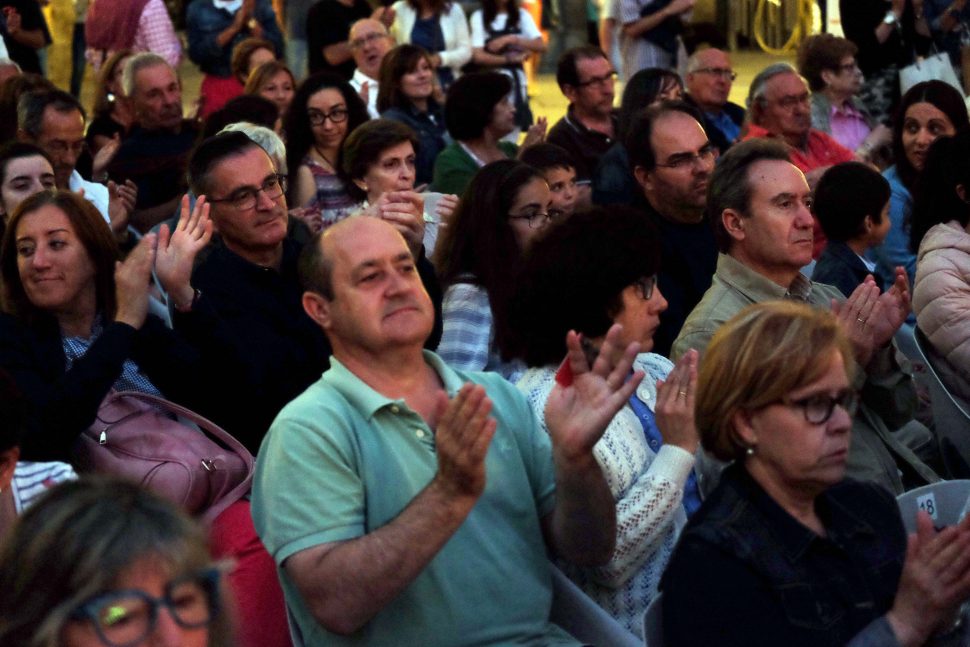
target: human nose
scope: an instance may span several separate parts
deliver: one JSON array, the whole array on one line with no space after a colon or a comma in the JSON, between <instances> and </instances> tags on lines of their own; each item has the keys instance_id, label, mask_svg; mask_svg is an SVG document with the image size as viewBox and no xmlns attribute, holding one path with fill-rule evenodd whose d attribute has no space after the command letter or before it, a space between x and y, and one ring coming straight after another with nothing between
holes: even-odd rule
<instances>
[{"instance_id":1,"label":"human nose","mask_svg":"<svg viewBox=\"0 0 970 647\"><path fill-rule=\"evenodd\" d=\"M47 250L41 245L39 245L30 256L29 263L35 270L49 267L51 259Z\"/></svg>"},{"instance_id":2,"label":"human nose","mask_svg":"<svg viewBox=\"0 0 970 647\"><path fill-rule=\"evenodd\" d=\"M256 191L256 206L257 210L264 211L270 210L275 207L275 202L264 189L261 188Z\"/></svg>"},{"instance_id":3,"label":"human nose","mask_svg":"<svg viewBox=\"0 0 970 647\"><path fill-rule=\"evenodd\" d=\"M809 228L813 227L814 219L809 208L805 204L800 205L796 214L796 219L795 223L798 228Z\"/></svg>"},{"instance_id":4,"label":"human nose","mask_svg":"<svg viewBox=\"0 0 970 647\"><path fill-rule=\"evenodd\" d=\"M659 285L654 285L654 292L650 301L654 304L654 312L658 314L663 312L668 308L669 304L665 297L663 295L660 290Z\"/></svg>"},{"instance_id":5,"label":"human nose","mask_svg":"<svg viewBox=\"0 0 970 647\"><path fill-rule=\"evenodd\" d=\"M828 429L832 432L837 433L846 432L851 429L852 419L847 410L840 404L835 404L832 415L829 419L828 424Z\"/></svg>"}]
</instances>

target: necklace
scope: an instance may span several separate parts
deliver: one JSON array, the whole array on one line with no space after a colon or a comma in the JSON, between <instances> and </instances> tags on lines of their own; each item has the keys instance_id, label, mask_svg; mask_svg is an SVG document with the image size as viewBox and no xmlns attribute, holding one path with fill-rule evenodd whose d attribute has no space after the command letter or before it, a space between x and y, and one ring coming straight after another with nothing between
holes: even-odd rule
<instances>
[{"instance_id":1,"label":"necklace","mask_svg":"<svg viewBox=\"0 0 970 647\"><path fill-rule=\"evenodd\" d=\"M316 144L313 144L313 148L315 151L330 168L332 171L336 172L336 167L333 161L330 160L321 150Z\"/></svg>"}]
</instances>

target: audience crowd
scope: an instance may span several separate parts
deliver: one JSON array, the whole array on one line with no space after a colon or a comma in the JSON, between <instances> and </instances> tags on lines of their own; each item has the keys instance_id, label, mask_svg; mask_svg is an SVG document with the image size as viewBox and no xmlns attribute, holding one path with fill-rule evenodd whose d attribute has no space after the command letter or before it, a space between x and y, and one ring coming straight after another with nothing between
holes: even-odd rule
<instances>
[{"instance_id":1,"label":"audience crowd","mask_svg":"<svg viewBox=\"0 0 970 647\"><path fill-rule=\"evenodd\" d=\"M71 93L46 80L44 48L52 41L38 0L14 0L4 5L0 36L0 410L0 645L588 645L587 632L554 622L569 579L573 604L598 606L612 630L642 643L646 616L657 621L667 645L970 646L970 499L950 526L939 521L932 493L923 495L916 518L903 519L894 498L970 475L970 454L945 438L970 429L940 418L913 370L938 376L952 406L970 409L970 120L963 90L936 78L900 86L900 71L937 46L942 64L960 66L970 14L965 0L841 0L846 39L825 33L802 39L795 65L777 61L756 73L744 107L728 99L737 76L729 53L690 32L694 0L603 0L588 43L561 52L554 77L569 109L552 125L530 105L529 65L546 50L545 28L519 0L399 0L374 8L368 0L192 0L174 17L162 0L78 0ZM248 471L201 508L175 496L172 480L139 465L159 459L168 440L147 419L185 427L223 452L238 451ZM93 432L95 451L115 451L115 427L135 434L140 453L93 463L80 457ZM199 104L186 107L178 67L184 53L202 72ZM109 403L124 394L148 402L149 417L108 419ZM233 479L224 459L192 459L206 479ZM97 73L91 107L78 99L85 64Z\"/></svg>"}]
</instances>

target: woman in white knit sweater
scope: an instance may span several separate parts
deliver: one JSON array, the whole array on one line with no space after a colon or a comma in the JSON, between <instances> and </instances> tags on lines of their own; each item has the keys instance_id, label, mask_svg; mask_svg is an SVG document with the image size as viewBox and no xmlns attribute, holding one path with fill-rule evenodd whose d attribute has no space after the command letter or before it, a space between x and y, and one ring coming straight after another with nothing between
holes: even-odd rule
<instances>
[{"instance_id":1,"label":"woman in white knit sweater","mask_svg":"<svg viewBox=\"0 0 970 647\"><path fill-rule=\"evenodd\" d=\"M562 568L584 591L632 632L641 634L642 614L657 592L657 585L688 515L701 504L694 468L698 439L692 416L697 353L687 352L676 367L665 357L650 353L652 335L667 304L656 285L657 241L652 226L637 213L623 207L575 214L534 244L526 263L512 313L511 328L518 333L509 350L532 367L517 383L542 421L547 398L557 380L569 379L557 365L566 352L562 340L568 330L578 331L591 353L614 322L623 325L624 343L639 341L642 348L633 368L647 373L629 403L614 418L593 450L615 498L617 509L617 539L614 554L606 565L593 569L577 569L563 563Z\"/></svg>"},{"instance_id":2,"label":"woman in white knit sweater","mask_svg":"<svg viewBox=\"0 0 970 647\"><path fill-rule=\"evenodd\" d=\"M473 52L467 19L461 6L457 1L447 0L398 0L392 6L395 13L395 19L390 29L392 37L399 44L411 44L419 46L429 52L433 64L437 72L441 87L446 89L460 73L460 68L471 60Z\"/></svg>"}]
</instances>

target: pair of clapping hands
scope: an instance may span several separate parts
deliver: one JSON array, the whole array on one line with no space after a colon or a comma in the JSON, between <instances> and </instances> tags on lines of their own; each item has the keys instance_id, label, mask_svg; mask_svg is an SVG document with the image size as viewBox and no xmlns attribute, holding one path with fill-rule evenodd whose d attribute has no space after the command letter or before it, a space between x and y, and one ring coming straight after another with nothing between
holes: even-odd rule
<instances>
[{"instance_id":1,"label":"pair of clapping hands","mask_svg":"<svg viewBox=\"0 0 970 647\"><path fill-rule=\"evenodd\" d=\"M843 304L833 300L832 309L852 344L857 362L863 367L867 365L875 350L888 345L910 313L910 293L907 275L902 266L895 269L895 281L891 288L882 293L871 274L863 281Z\"/></svg>"},{"instance_id":2,"label":"pair of clapping hands","mask_svg":"<svg viewBox=\"0 0 970 647\"><path fill-rule=\"evenodd\" d=\"M616 324L611 327L592 363L584 351L579 334L571 331L566 337L567 354L545 408L545 420L558 462L564 464L588 464L594 447L615 415L628 401L645 375L642 371L630 372L639 350L639 342L632 342L624 348L621 341L622 326ZM436 478L445 490L457 496L479 497L485 486L485 456L498 423L489 415L492 404L482 386L466 384L450 402L442 391L439 395L439 407L436 440L439 468ZM656 420L665 442L678 445L692 452L697 448L697 435L694 419L694 395L697 373L697 351L689 350L666 378L657 382Z\"/></svg>"},{"instance_id":3,"label":"pair of clapping hands","mask_svg":"<svg viewBox=\"0 0 970 647\"><path fill-rule=\"evenodd\" d=\"M148 312L150 284L153 270L162 286L174 303L191 303L194 292L190 283L195 256L211 241L213 224L209 217L210 206L203 195L197 199L194 208L189 209L189 196L182 197L180 218L174 230L164 223L157 234L151 233L144 235L124 260L116 263L115 274L115 287L117 307L115 320L139 329L143 324Z\"/></svg>"},{"instance_id":4,"label":"pair of clapping hands","mask_svg":"<svg viewBox=\"0 0 970 647\"><path fill-rule=\"evenodd\" d=\"M424 217L424 198L419 189L384 192L374 203L368 205L362 214L383 219L393 226L401 233L415 258L419 256L423 245L425 224ZM441 222L448 223L460 200L456 195L444 194L436 201L435 210Z\"/></svg>"}]
</instances>

